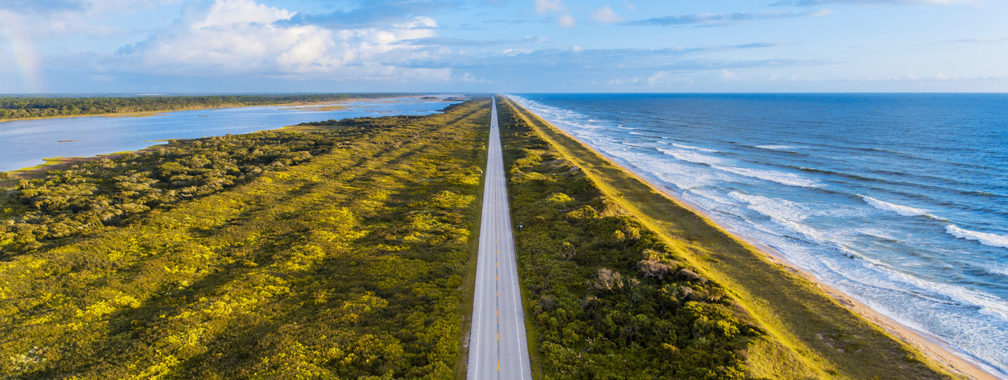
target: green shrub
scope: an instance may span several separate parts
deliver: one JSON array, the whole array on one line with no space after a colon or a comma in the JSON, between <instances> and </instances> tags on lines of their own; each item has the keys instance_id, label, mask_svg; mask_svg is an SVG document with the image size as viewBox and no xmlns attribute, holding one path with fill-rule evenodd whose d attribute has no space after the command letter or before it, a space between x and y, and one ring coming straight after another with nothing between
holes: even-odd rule
<instances>
[{"instance_id":1,"label":"green shrub","mask_svg":"<svg viewBox=\"0 0 1008 380\"><path fill-rule=\"evenodd\" d=\"M526 285L529 314L537 339L532 346L537 349L544 378L745 378L744 350L747 341L762 334L755 328L736 319L729 300L720 286L703 278L681 264L657 235L626 214L617 203L605 198L597 187L583 172L564 160L552 158L560 155L518 118L508 103L500 100L500 117L513 218L516 224L524 222L523 228L515 233L520 277Z\"/></svg>"},{"instance_id":2,"label":"green shrub","mask_svg":"<svg viewBox=\"0 0 1008 380\"><path fill-rule=\"evenodd\" d=\"M15 201L1 207L0 242L22 250L0 264L0 378L451 378L461 355L465 291L462 280L472 253L471 232L478 216L479 175L489 123L489 100L456 106L445 114L317 123L306 132L269 132L176 142L140 153L94 161L14 187ZM43 211L23 199L35 196L50 200ZM92 202L77 202L89 191Z\"/></svg>"}]
</instances>

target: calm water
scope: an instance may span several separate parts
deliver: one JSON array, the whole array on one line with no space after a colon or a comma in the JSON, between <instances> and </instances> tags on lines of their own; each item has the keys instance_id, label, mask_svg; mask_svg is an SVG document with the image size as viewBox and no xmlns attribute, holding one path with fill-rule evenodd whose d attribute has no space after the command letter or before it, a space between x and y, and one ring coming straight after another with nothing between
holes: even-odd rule
<instances>
[{"instance_id":1,"label":"calm water","mask_svg":"<svg viewBox=\"0 0 1008 380\"><path fill-rule=\"evenodd\" d=\"M192 111L171 112L149 117L89 117L17 121L0 123L0 171L8 171L43 164L43 158L88 156L141 149L158 143L158 140L194 138L230 134L239 134L278 128L305 122L371 116L404 115L423 115L435 113L452 103L414 98L396 98L344 102L345 109L325 111L310 106L288 107L247 107Z\"/></svg>"},{"instance_id":2,"label":"calm water","mask_svg":"<svg viewBox=\"0 0 1008 380\"><path fill-rule=\"evenodd\" d=\"M706 212L719 223L753 241L772 247L787 259L903 324L934 335L1001 376L1008 376L1008 95L521 95L515 100L583 141L652 180Z\"/></svg>"}]
</instances>

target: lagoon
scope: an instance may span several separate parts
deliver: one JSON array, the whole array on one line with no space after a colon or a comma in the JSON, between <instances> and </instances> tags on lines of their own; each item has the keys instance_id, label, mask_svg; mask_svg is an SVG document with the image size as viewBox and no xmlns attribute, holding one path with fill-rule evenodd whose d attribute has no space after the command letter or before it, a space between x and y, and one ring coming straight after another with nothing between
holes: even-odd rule
<instances>
[{"instance_id":1,"label":"lagoon","mask_svg":"<svg viewBox=\"0 0 1008 380\"><path fill-rule=\"evenodd\" d=\"M67 118L15 121L0 123L0 171L10 171L43 164L45 158L62 157L85 157L140 149L172 139L184 139L231 134L240 134L272 129L307 122L372 116L376 117L394 115L426 115L438 112L453 102L437 99L423 99L419 96L381 99L353 100L324 105L298 106L262 106L167 112L145 117L121 116L91 116Z\"/></svg>"}]
</instances>

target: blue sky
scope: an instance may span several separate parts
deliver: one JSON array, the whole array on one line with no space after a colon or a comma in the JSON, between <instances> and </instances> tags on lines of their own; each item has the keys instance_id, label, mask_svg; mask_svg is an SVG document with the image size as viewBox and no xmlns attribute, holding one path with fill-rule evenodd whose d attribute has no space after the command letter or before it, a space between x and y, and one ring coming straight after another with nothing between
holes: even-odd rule
<instances>
[{"instance_id":1,"label":"blue sky","mask_svg":"<svg viewBox=\"0 0 1008 380\"><path fill-rule=\"evenodd\" d=\"M934 91L1008 91L1008 0L824 0L696 1L492 0L450 1L398 0L345 1L299 0L1 0L0 5L0 93L327 92L358 91L625 92Z\"/></svg>"}]
</instances>

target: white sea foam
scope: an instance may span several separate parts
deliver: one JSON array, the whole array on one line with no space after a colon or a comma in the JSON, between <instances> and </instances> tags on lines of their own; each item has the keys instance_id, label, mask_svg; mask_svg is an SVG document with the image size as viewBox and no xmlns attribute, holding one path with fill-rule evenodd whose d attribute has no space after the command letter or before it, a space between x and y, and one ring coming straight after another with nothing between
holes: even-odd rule
<instances>
[{"instance_id":1,"label":"white sea foam","mask_svg":"<svg viewBox=\"0 0 1008 380\"><path fill-rule=\"evenodd\" d=\"M899 286L905 286L910 285L922 291L912 292L913 296L932 301L939 304L951 301L955 303L953 307L975 307L979 313L993 317L997 320L1003 321L1008 320L1008 303L996 296L984 292L973 290L960 286L924 280L901 272L886 270L889 275L887 280L896 280L890 285ZM890 288L898 292L907 292L906 288Z\"/></svg>"},{"instance_id":2,"label":"white sea foam","mask_svg":"<svg viewBox=\"0 0 1008 380\"><path fill-rule=\"evenodd\" d=\"M670 137L661 137L660 146L676 152L681 157L644 153L628 146L624 132L608 133L610 125L603 122L588 122L587 116L523 100L518 102L607 154L625 161L637 169L664 182L684 190L684 198L704 209L724 212L727 218L716 212L711 215L727 227L777 250L788 260L857 297L874 308L914 328L934 332L952 345L1003 369L1008 360L1004 342L1008 341L1008 303L1005 299L982 291L939 281L930 281L889 265L871 252L858 247L846 247L840 243L848 241L847 233L819 223L822 217L846 219L842 208L831 207L822 209L785 199L732 192L728 194L723 182L739 180L739 175L791 186L818 187L819 183L812 178L766 168L738 168L730 158L719 157L714 150L673 143ZM1008 247L1008 236L986 232L970 231L945 222L947 234L997 247ZM870 206L880 210L906 216L931 216L930 211L860 196ZM903 235L862 226L852 232L885 239L910 242L914 235ZM712 169L691 164L718 157L725 161ZM847 252L862 251L861 259L850 260L828 246ZM776 150L801 149L801 146L764 145L757 148ZM1008 265L990 265L987 271L1008 275ZM852 204L848 209L866 216L872 209ZM603 128L595 131L584 123ZM761 216L750 220L755 213ZM629 140L640 140L639 135Z\"/></svg>"},{"instance_id":3,"label":"white sea foam","mask_svg":"<svg viewBox=\"0 0 1008 380\"><path fill-rule=\"evenodd\" d=\"M788 145L766 144L768 145L757 145L756 147L761 149L772 150L791 150L795 148L794 146Z\"/></svg>"},{"instance_id":4,"label":"white sea foam","mask_svg":"<svg viewBox=\"0 0 1008 380\"><path fill-rule=\"evenodd\" d=\"M661 181L672 185L684 191L701 187L714 186L726 180L725 176L721 175L713 171L699 168L685 163L658 157L654 155L631 151L616 151L610 150L611 154L640 169L643 173L650 174Z\"/></svg>"},{"instance_id":5,"label":"white sea foam","mask_svg":"<svg viewBox=\"0 0 1008 380\"><path fill-rule=\"evenodd\" d=\"M997 265L990 267L987 268L988 272L996 274L1000 274L1006 276L1008 276L1008 265L1001 264L1003 265Z\"/></svg>"},{"instance_id":6,"label":"white sea foam","mask_svg":"<svg viewBox=\"0 0 1008 380\"><path fill-rule=\"evenodd\" d=\"M821 243L828 242L824 232L801 222L809 216L809 211L803 206L797 203L784 199L772 198L755 195L745 194L738 192L731 192L730 195L735 198L748 204L749 208L772 219L777 223L814 241Z\"/></svg>"},{"instance_id":7,"label":"white sea foam","mask_svg":"<svg viewBox=\"0 0 1008 380\"><path fill-rule=\"evenodd\" d=\"M968 230L959 227L953 224L950 224L945 227L947 233L961 239L977 241L978 242L985 245L995 247L1008 248L1008 236L991 233Z\"/></svg>"},{"instance_id":8,"label":"white sea foam","mask_svg":"<svg viewBox=\"0 0 1008 380\"><path fill-rule=\"evenodd\" d=\"M856 232L861 235L883 240L896 241L901 241L901 238L893 234L893 231L888 230L879 228L865 227L856 229Z\"/></svg>"},{"instance_id":9,"label":"white sea foam","mask_svg":"<svg viewBox=\"0 0 1008 380\"><path fill-rule=\"evenodd\" d=\"M702 154L693 151L661 148L656 148L660 151L665 154L673 157L677 160L709 165L721 164L724 160L720 158Z\"/></svg>"},{"instance_id":10,"label":"white sea foam","mask_svg":"<svg viewBox=\"0 0 1008 380\"><path fill-rule=\"evenodd\" d=\"M969 289L961 286L925 280L912 275L895 271L887 271L891 278L903 282L912 284L920 288L927 290L927 293L946 296L961 304L979 307L981 313L988 315L998 317L1001 321L1008 320L1008 302L996 296L985 292ZM915 294L918 296L926 296L923 294Z\"/></svg>"},{"instance_id":11,"label":"white sea foam","mask_svg":"<svg viewBox=\"0 0 1008 380\"><path fill-rule=\"evenodd\" d=\"M706 191L698 189L692 189L683 195L685 198L689 198L690 203L697 204L703 204L707 206L703 209L710 211L719 211L724 212L727 214L736 214L736 212L730 212L729 210L725 210L726 207L737 207L738 203L731 199L724 197L719 191Z\"/></svg>"},{"instance_id":12,"label":"white sea foam","mask_svg":"<svg viewBox=\"0 0 1008 380\"><path fill-rule=\"evenodd\" d=\"M796 174L772 170L765 170L715 165L711 166L715 168L724 171L739 175L778 183L791 186L813 188L822 186L817 181L807 178L801 176Z\"/></svg>"},{"instance_id":13,"label":"white sea foam","mask_svg":"<svg viewBox=\"0 0 1008 380\"><path fill-rule=\"evenodd\" d=\"M998 265L995 265L986 267L987 271L996 274L1001 274L1007 276L1008 276L1008 265L1002 264Z\"/></svg>"},{"instance_id":14,"label":"white sea foam","mask_svg":"<svg viewBox=\"0 0 1008 380\"><path fill-rule=\"evenodd\" d=\"M675 143L670 143L672 146L683 149L693 150L697 151L710 153L714 153L718 152L717 150L687 145Z\"/></svg>"},{"instance_id":15,"label":"white sea foam","mask_svg":"<svg viewBox=\"0 0 1008 380\"><path fill-rule=\"evenodd\" d=\"M628 146L636 147L641 148L650 148L654 145L647 142L624 142L621 144Z\"/></svg>"},{"instance_id":16,"label":"white sea foam","mask_svg":"<svg viewBox=\"0 0 1008 380\"><path fill-rule=\"evenodd\" d=\"M875 208L880 210L894 212L903 216L925 216L935 218L934 216L928 213L928 210L911 207L883 201L864 195L858 194L865 202Z\"/></svg>"}]
</instances>

